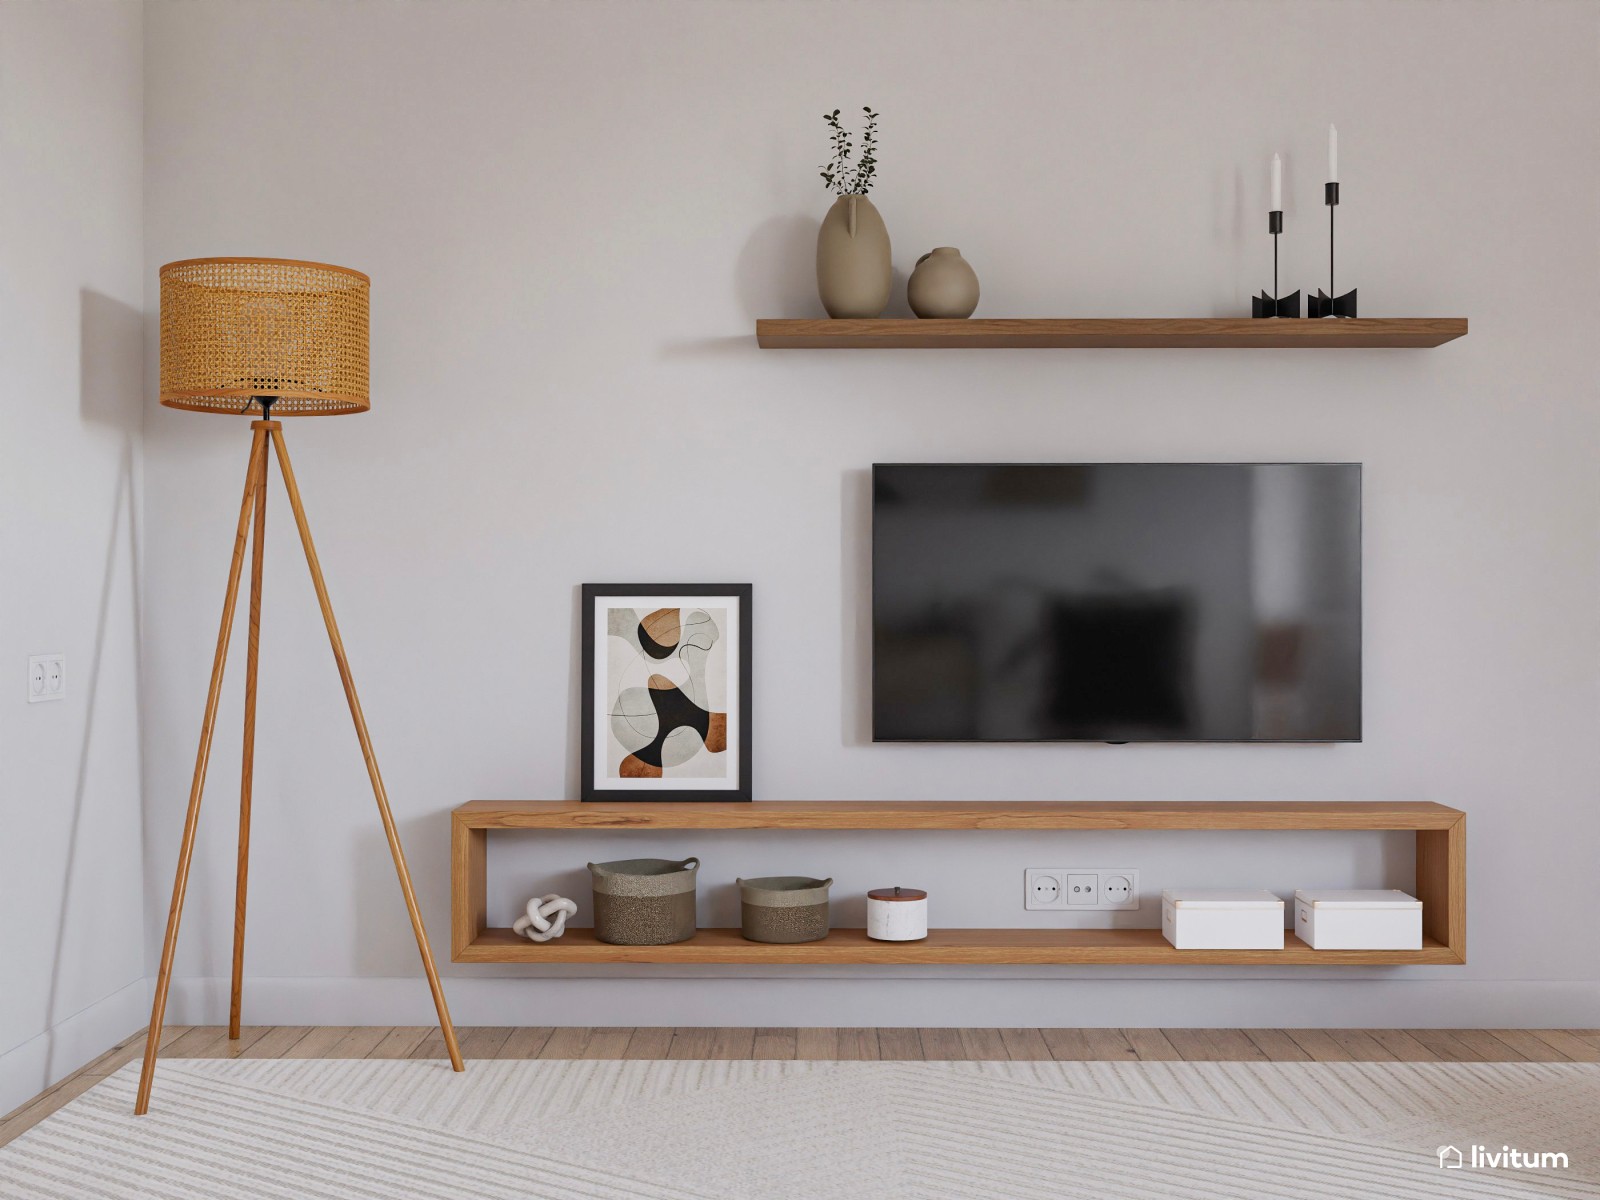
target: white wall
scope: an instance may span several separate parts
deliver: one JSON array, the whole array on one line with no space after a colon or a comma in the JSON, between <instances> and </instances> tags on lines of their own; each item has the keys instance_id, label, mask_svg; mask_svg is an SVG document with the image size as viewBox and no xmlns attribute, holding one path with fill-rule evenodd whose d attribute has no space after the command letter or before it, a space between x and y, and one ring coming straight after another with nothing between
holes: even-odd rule
<instances>
[{"instance_id":1,"label":"white wall","mask_svg":"<svg viewBox=\"0 0 1600 1200\"><path fill-rule=\"evenodd\" d=\"M130 1032L147 1013L143 942L137 625L140 431L142 380L142 9L137 3L26 3L0 2L0 362L5 366L0 418L0 1114L12 1108ZM66 653L68 698L28 705L25 668L30 653Z\"/></svg>"},{"instance_id":2,"label":"white wall","mask_svg":"<svg viewBox=\"0 0 1600 1200\"><path fill-rule=\"evenodd\" d=\"M1600 1024L1597 882L1600 595L1595 367L1600 10L1580 3L675 2L473 3L153 4L148 13L146 305L162 261L201 254L283 255L347 263L373 276L374 411L357 419L293 423L287 433L436 946L447 947L447 810L471 797L563 798L576 790L576 589L583 581L745 579L756 585L756 786L762 798L1433 799L1470 813L1470 966L1225 973L1205 970L447 970L458 1019L471 1023ZM875 460L1340 460L1366 463L1366 742L1342 747L872 746L867 739L867 466ZM811 273L827 108L882 110L881 206L902 271L934 244L959 245L983 280L982 316L1240 314L1271 269L1264 208L1269 153L1286 154L1288 287L1324 281L1323 147L1330 119L1343 137L1340 286L1359 285L1366 314L1470 316L1471 336L1434 352L758 353L756 316L820 314ZM278 490L271 499L247 1011L264 1021L427 1022L430 1009L303 564ZM725 910L733 876L785 867L837 875L843 896L884 881L927 884L952 924L1022 924L1021 869L1070 858L1141 867L1146 889L1231 877L1276 885L1409 882L1404 839L1175 835L1036 843L997 836L719 836L650 841L706 858L708 916ZM248 439L244 422L153 410L147 419L147 939L152 960L174 857ZM219 1019L228 961L240 674L233 673L180 962L177 1019ZM578 887L586 858L648 851L640 840L573 837L496 843L495 916L550 881Z\"/></svg>"}]
</instances>

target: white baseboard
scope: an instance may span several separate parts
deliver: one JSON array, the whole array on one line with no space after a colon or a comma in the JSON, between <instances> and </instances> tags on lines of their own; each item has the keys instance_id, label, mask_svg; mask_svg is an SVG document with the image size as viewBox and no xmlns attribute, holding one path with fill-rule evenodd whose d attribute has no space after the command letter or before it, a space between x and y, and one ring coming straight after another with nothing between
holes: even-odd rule
<instances>
[{"instance_id":1,"label":"white baseboard","mask_svg":"<svg viewBox=\"0 0 1600 1200\"><path fill-rule=\"evenodd\" d=\"M150 979L138 979L83 1010L61 1020L42 1033L0 1056L0 1116L7 1114L95 1058L148 1022L152 992Z\"/></svg>"},{"instance_id":2,"label":"white baseboard","mask_svg":"<svg viewBox=\"0 0 1600 1200\"><path fill-rule=\"evenodd\" d=\"M877 978L561 978L445 978L445 990L454 1021L463 1025L693 1026L1140 1027L1375 1027L1600 1028L1600 986L1593 982L1402 980L1165 979L935 978L902 974ZM245 982L245 1021L250 1024L345 1025L427 1025L435 1020L428 988L419 978L258 978ZM227 1018L227 979L176 979L168 1016L175 1023L220 1024Z\"/></svg>"}]
</instances>

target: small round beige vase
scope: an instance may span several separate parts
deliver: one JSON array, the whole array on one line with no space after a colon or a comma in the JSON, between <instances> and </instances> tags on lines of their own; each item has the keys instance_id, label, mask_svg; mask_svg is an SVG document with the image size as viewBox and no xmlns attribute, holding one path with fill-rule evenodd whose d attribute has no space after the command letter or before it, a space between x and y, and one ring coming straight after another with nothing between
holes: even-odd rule
<instances>
[{"instance_id":1,"label":"small round beige vase","mask_svg":"<svg viewBox=\"0 0 1600 1200\"><path fill-rule=\"evenodd\" d=\"M980 295L979 282L974 269L962 258L958 249L951 247L939 247L919 259L907 285L907 297L910 308L918 318L967 318L976 310Z\"/></svg>"},{"instance_id":2,"label":"small round beige vase","mask_svg":"<svg viewBox=\"0 0 1600 1200\"><path fill-rule=\"evenodd\" d=\"M817 276L820 299L830 318L873 318L880 315L888 303L892 288L891 249L886 227L877 209L865 195L844 195L835 200L821 224L817 246Z\"/></svg>"}]
</instances>

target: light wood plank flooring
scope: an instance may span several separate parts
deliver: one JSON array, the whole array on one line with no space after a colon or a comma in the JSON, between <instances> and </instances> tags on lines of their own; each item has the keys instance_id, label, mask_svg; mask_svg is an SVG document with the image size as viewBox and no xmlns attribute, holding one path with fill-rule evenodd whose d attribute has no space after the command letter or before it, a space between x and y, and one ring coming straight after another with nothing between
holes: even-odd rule
<instances>
[{"instance_id":1,"label":"light wood plank flooring","mask_svg":"<svg viewBox=\"0 0 1600 1200\"><path fill-rule=\"evenodd\" d=\"M793 1059L846 1060L1393 1061L1600 1062L1600 1030L1161 1029L703 1028L457 1027L464 1057L482 1059ZM436 1027L248 1027L231 1043L223 1026L167 1026L163 1037L161 1058L372 1058L409 1059L444 1057L443 1040ZM142 1028L72 1075L0 1120L0 1146L17 1136L143 1053Z\"/></svg>"}]
</instances>

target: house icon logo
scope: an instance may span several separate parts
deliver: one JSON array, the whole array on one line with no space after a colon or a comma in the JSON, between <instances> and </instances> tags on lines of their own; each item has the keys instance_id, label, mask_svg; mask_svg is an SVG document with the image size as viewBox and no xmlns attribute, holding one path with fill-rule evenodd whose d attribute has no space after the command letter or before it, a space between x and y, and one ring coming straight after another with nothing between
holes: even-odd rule
<instances>
[{"instance_id":1,"label":"house icon logo","mask_svg":"<svg viewBox=\"0 0 1600 1200\"><path fill-rule=\"evenodd\" d=\"M1440 1146L1436 1152L1438 1159L1438 1164L1441 1169L1461 1169L1463 1165L1463 1153L1453 1145Z\"/></svg>"}]
</instances>

